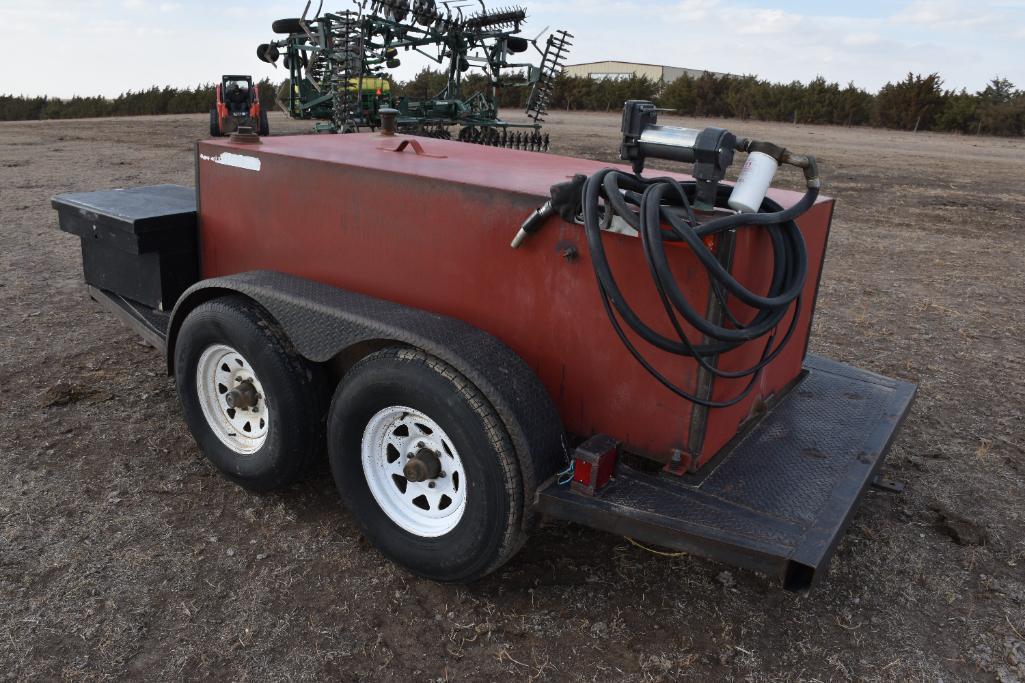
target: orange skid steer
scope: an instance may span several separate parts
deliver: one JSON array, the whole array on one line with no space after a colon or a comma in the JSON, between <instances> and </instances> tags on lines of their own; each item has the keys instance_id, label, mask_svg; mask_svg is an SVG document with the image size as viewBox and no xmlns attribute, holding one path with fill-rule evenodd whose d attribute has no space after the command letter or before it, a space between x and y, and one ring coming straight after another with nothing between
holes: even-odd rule
<instances>
[{"instance_id":1,"label":"orange skid steer","mask_svg":"<svg viewBox=\"0 0 1025 683\"><path fill-rule=\"evenodd\" d=\"M237 75L225 75L216 89L216 104L210 113L210 134L214 137L222 137L238 131L243 127L247 127L262 136L269 136L269 122L267 112L261 107L258 88L253 82L251 76Z\"/></svg>"}]
</instances>

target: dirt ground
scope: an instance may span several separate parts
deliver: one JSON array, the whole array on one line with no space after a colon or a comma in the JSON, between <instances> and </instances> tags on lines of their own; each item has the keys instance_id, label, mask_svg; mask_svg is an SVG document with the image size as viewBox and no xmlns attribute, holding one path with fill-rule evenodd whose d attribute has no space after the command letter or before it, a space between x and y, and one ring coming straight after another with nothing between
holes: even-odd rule
<instances>
[{"instance_id":1,"label":"dirt ground","mask_svg":"<svg viewBox=\"0 0 1025 683\"><path fill-rule=\"evenodd\" d=\"M699 559L655 557L617 537L563 524L546 526L501 572L472 586L452 587L421 581L394 567L360 538L326 476L273 495L250 495L220 478L201 456L185 428L160 355L88 300L82 289L78 240L58 232L49 200L54 193L157 183L193 184L193 142L204 133L206 116L0 124L0 480L0 679L200 678L236 679L533 680L1025 680L1025 423L1024 141L726 121L730 128L819 155L827 189L838 205L812 343L812 352L920 383L920 397L891 455L889 469L909 484L904 496L870 493L839 549L829 578L806 598L786 593L765 578ZM550 123L558 152L612 160L618 147L618 116L555 114ZM275 132L308 130L277 117Z\"/></svg>"}]
</instances>

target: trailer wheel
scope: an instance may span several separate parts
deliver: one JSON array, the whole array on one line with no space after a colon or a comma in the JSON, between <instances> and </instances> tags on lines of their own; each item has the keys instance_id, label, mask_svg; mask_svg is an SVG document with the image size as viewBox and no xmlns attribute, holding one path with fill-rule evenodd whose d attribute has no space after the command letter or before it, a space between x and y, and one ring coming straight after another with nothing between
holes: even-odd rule
<instances>
[{"instance_id":1,"label":"trailer wheel","mask_svg":"<svg viewBox=\"0 0 1025 683\"><path fill-rule=\"evenodd\" d=\"M484 576L508 560L522 545L523 494L519 467L510 440L498 415L482 393L451 366L421 351L407 348L388 348L363 359L347 373L335 394L328 418L328 447L332 471L342 498L368 539L390 558L419 575L438 581L468 581Z\"/></svg>"},{"instance_id":2,"label":"trailer wheel","mask_svg":"<svg viewBox=\"0 0 1025 683\"><path fill-rule=\"evenodd\" d=\"M175 376L179 398L188 425L205 456L229 479L252 491L268 491L293 483L304 473L315 456L322 453L326 399L320 374L298 355L278 325L258 307L242 297L224 297L203 304L190 313L181 326L175 350Z\"/></svg>"},{"instance_id":3,"label":"trailer wheel","mask_svg":"<svg viewBox=\"0 0 1025 683\"><path fill-rule=\"evenodd\" d=\"M210 112L210 133L212 137L220 137L221 135L219 118L217 108L212 108Z\"/></svg>"}]
</instances>

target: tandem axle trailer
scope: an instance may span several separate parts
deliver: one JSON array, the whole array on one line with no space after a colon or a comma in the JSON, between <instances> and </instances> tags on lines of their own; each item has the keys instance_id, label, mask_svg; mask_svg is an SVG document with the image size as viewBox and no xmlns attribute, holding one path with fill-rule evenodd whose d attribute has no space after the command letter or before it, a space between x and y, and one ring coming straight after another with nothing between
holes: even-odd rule
<instances>
[{"instance_id":1,"label":"tandem axle trailer","mask_svg":"<svg viewBox=\"0 0 1025 683\"><path fill-rule=\"evenodd\" d=\"M343 500L366 534L385 554L423 577L462 582L486 575L511 558L542 519L562 519L776 576L788 590L805 591L820 579L859 502L871 487L915 395L915 386L808 354L807 346L834 203L817 195L817 176L803 158L712 129L680 134L654 125L653 113L627 105L623 157L634 162L634 173L578 159L386 134L282 137L199 142L196 188L164 186L61 195L53 200L63 230L81 237L88 294L166 354L188 425L205 455L231 480L256 491L290 484L326 451ZM719 180L735 149L805 167L809 193L770 191L757 212L729 208L740 193ZM642 177L644 155L696 160L695 176ZM692 302L699 318L674 297Z\"/></svg>"}]
</instances>

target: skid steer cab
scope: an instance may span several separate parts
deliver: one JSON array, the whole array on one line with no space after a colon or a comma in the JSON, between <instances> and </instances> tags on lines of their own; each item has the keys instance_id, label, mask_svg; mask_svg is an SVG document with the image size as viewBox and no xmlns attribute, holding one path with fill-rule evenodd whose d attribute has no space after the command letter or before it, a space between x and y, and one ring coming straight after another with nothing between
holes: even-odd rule
<instances>
[{"instance_id":1,"label":"skid steer cab","mask_svg":"<svg viewBox=\"0 0 1025 683\"><path fill-rule=\"evenodd\" d=\"M253 82L251 76L239 75L225 75L216 89L216 102L210 113L210 133L212 137L222 137L236 132L243 126L262 136L270 135L268 113L261 107L258 88Z\"/></svg>"},{"instance_id":2,"label":"skid steer cab","mask_svg":"<svg viewBox=\"0 0 1025 683\"><path fill-rule=\"evenodd\" d=\"M61 229L81 238L86 283L92 298L165 353L185 419L204 456L229 479L255 492L289 486L326 456L343 502L370 542L415 574L439 581L473 581L503 566L543 519L567 521L761 572L795 591L807 591L822 575L859 502L872 486L916 392L914 385L815 356L808 349L834 200L821 195L815 158L713 128L694 130L658 126L655 104L631 101L624 110L622 156L632 167L397 134L392 111L378 133L331 136L240 136L197 143L197 187L159 186L65 194L54 198ZM773 177L786 166L804 171L806 193L770 189ZM651 157L692 164L693 174L642 174ZM724 180L735 153L747 155L736 185Z\"/></svg>"}]
</instances>

